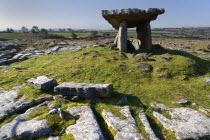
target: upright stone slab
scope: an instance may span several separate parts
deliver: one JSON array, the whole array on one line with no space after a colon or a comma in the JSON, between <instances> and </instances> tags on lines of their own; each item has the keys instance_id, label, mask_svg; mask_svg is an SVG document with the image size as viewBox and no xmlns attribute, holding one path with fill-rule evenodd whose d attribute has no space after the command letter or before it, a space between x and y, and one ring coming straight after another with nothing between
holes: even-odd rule
<instances>
[{"instance_id":1,"label":"upright stone slab","mask_svg":"<svg viewBox=\"0 0 210 140\"><path fill-rule=\"evenodd\" d=\"M122 21L120 24L118 35L118 40L117 47L118 47L120 51L125 52L127 52L127 22L126 21Z\"/></svg>"},{"instance_id":2,"label":"upright stone slab","mask_svg":"<svg viewBox=\"0 0 210 140\"><path fill-rule=\"evenodd\" d=\"M141 49L146 49L148 53L149 52L152 51L152 41L151 30L150 23L148 22L144 23L143 23L137 26L136 30L137 34L137 37L140 41L141 39Z\"/></svg>"}]
</instances>

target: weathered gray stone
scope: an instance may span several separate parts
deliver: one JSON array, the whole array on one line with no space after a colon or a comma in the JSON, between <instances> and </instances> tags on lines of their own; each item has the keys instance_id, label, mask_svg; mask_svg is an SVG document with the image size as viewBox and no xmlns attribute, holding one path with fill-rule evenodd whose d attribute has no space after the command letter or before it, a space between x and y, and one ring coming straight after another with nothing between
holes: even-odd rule
<instances>
[{"instance_id":1,"label":"weathered gray stone","mask_svg":"<svg viewBox=\"0 0 210 140\"><path fill-rule=\"evenodd\" d=\"M202 106L200 106L199 109L199 111L204 112L202 113L209 114L210 116L210 109L208 109Z\"/></svg>"},{"instance_id":2,"label":"weathered gray stone","mask_svg":"<svg viewBox=\"0 0 210 140\"><path fill-rule=\"evenodd\" d=\"M128 28L132 28L138 26L138 25L146 22L150 22L151 20L155 20L159 14L163 14L165 11L164 9L152 8L147 9L145 10L134 8L127 8L129 9L124 9L106 10L102 10L102 16L116 29L118 29L121 22L121 21L126 20L128 24Z\"/></svg>"},{"instance_id":3,"label":"weathered gray stone","mask_svg":"<svg viewBox=\"0 0 210 140\"><path fill-rule=\"evenodd\" d=\"M48 54L53 53L58 51L63 47L58 46L54 46L56 47L49 48L45 50L45 53Z\"/></svg>"},{"instance_id":4,"label":"weathered gray stone","mask_svg":"<svg viewBox=\"0 0 210 140\"><path fill-rule=\"evenodd\" d=\"M84 98L91 98L104 97L108 96L111 92L113 87L111 84L97 84L79 83L75 83L67 82L59 85L54 88L54 91L62 95L67 96L78 96Z\"/></svg>"},{"instance_id":5,"label":"weathered gray stone","mask_svg":"<svg viewBox=\"0 0 210 140\"><path fill-rule=\"evenodd\" d=\"M50 136L48 140L60 140L62 139L58 136L51 136L51 138Z\"/></svg>"},{"instance_id":6,"label":"weathered gray stone","mask_svg":"<svg viewBox=\"0 0 210 140\"><path fill-rule=\"evenodd\" d=\"M157 112L153 112L153 115L162 123L165 128L175 132L175 134L176 138L181 140L188 139L193 139L210 138L210 118L204 114L201 113L195 110L194 109L181 107L182 108L169 108L162 104L153 103L150 105L157 109L168 112L171 116L171 119L166 118L166 117L161 114Z\"/></svg>"},{"instance_id":7,"label":"weathered gray stone","mask_svg":"<svg viewBox=\"0 0 210 140\"><path fill-rule=\"evenodd\" d=\"M151 69L153 67L149 64L145 63L138 63L137 66L138 68L147 69Z\"/></svg>"},{"instance_id":8,"label":"weathered gray stone","mask_svg":"<svg viewBox=\"0 0 210 140\"><path fill-rule=\"evenodd\" d=\"M27 121L26 121L29 115L33 110L37 109L42 106L48 106L46 105L50 102L45 102L35 107L29 109L24 113L17 116L13 121L8 123L4 125L0 128L0 139L9 139L13 138L18 137L36 138L40 136L43 136L47 134L51 131L51 128L47 125L47 121L45 120L38 120L34 119Z\"/></svg>"},{"instance_id":9,"label":"weathered gray stone","mask_svg":"<svg viewBox=\"0 0 210 140\"><path fill-rule=\"evenodd\" d=\"M117 47L118 47L120 51L125 52L127 52L127 23L125 20L121 22L120 25L118 34L118 38Z\"/></svg>"},{"instance_id":10,"label":"weathered gray stone","mask_svg":"<svg viewBox=\"0 0 210 140\"><path fill-rule=\"evenodd\" d=\"M210 77L205 77L204 80L206 82L209 84L210 84Z\"/></svg>"},{"instance_id":11,"label":"weathered gray stone","mask_svg":"<svg viewBox=\"0 0 210 140\"><path fill-rule=\"evenodd\" d=\"M135 50L139 50L141 45L141 41L138 39L134 39L133 41L132 39L132 44L135 49Z\"/></svg>"},{"instance_id":12,"label":"weathered gray stone","mask_svg":"<svg viewBox=\"0 0 210 140\"><path fill-rule=\"evenodd\" d=\"M33 87L37 89L48 90L52 90L56 85L57 87L57 81L55 79L51 79L45 76L40 76L35 79L31 78L33 79L29 79L29 84L35 86Z\"/></svg>"},{"instance_id":13,"label":"weathered gray stone","mask_svg":"<svg viewBox=\"0 0 210 140\"><path fill-rule=\"evenodd\" d=\"M189 105L193 104L191 102L185 99L181 99L180 101L174 102L172 103L178 104Z\"/></svg>"},{"instance_id":14,"label":"weathered gray stone","mask_svg":"<svg viewBox=\"0 0 210 140\"><path fill-rule=\"evenodd\" d=\"M137 37L140 41L141 39L141 49L145 49L148 51L146 52L151 52L153 48L152 45L152 41L151 30L150 23L148 22L144 22L146 23L139 24L136 29L137 35Z\"/></svg>"},{"instance_id":15,"label":"weathered gray stone","mask_svg":"<svg viewBox=\"0 0 210 140\"><path fill-rule=\"evenodd\" d=\"M103 140L104 138L102 132L94 115L93 112L89 106L73 106L75 107L70 107L67 109L70 113L72 115L79 115L80 117L76 122L76 124L72 125L71 125L66 129L66 133L72 133L75 139L78 140Z\"/></svg>"},{"instance_id":16,"label":"weathered gray stone","mask_svg":"<svg viewBox=\"0 0 210 140\"><path fill-rule=\"evenodd\" d=\"M144 112L140 112L142 113L139 113L139 117L144 126L146 131L149 135L151 140L159 140L156 136L150 125L150 124Z\"/></svg>"},{"instance_id":17,"label":"weathered gray stone","mask_svg":"<svg viewBox=\"0 0 210 140\"><path fill-rule=\"evenodd\" d=\"M37 103L40 103L44 101L52 99L52 96L43 97L33 100L35 101L30 102L26 100L26 95L25 95L19 99L19 100L15 102L15 98L16 99L18 98L18 94L19 90L25 85L20 85L22 86L15 87L15 89L10 91L1 91L0 94L0 99L1 97L0 104L0 117L3 117L11 115L18 112L22 110L30 107Z\"/></svg>"},{"instance_id":18,"label":"weathered gray stone","mask_svg":"<svg viewBox=\"0 0 210 140\"><path fill-rule=\"evenodd\" d=\"M119 105L125 102L127 102L128 98L127 100L127 97L125 97L123 98L117 102L117 105Z\"/></svg>"},{"instance_id":19,"label":"weathered gray stone","mask_svg":"<svg viewBox=\"0 0 210 140\"><path fill-rule=\"evenodd\" d=\"M145 139L141 136L141 134L137 132L137 125L135 121L130 112L130 108L127 106L123 106L120 112L120 113L126 117L128 118L125 120L121 119L110 112L108 112L105 110L103 110L102 115L105 120L105 121L109 127L113 128L117 133L114 137L115 140L135 140L141 140Z\"/></svg>"},{"instance_id":20,"label":"weathered gray stone","mask_svg":"<svg viewBox=\"0 0 210 140\"><path fill-rule=\"evenodd\" d=\"M168 74L166 73L160 73L162 74L157 74L158 77L163 78L167 78L168 76Z\"/></svg>"}]
</instances>

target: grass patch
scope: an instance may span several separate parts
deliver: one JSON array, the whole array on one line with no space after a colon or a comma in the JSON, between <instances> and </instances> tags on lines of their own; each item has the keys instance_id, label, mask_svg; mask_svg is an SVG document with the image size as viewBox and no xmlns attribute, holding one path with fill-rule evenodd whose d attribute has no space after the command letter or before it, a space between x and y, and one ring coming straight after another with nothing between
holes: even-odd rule
<instances>
[{"instance_id":1,"label":"grass patch","mask_svg":"<svg viewBox=\"0 0 210 140\"><path fill-rule=\"evenodd\" d=\"M41 90L34 89L34 87L30 85L28 85L24 87L18 92L18 97L19 95L18 99L15 100L17 101L22 97L25 95L26 95L26 100L29 101L34 101L35 99L51 95L52 95L56 94L52 92L49 92Z\"/></svg>"}]
</instances>

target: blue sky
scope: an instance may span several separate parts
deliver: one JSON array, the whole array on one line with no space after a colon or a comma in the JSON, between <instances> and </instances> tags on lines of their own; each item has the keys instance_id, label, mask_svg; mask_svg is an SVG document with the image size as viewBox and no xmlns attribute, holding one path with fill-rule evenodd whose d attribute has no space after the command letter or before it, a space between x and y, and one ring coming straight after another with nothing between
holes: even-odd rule
<instances>
[{"instance_id":1,"label":"blue sky","mask_svg":"<svg viewBox=\"0 0 210 140\"><path fill-rule=\"evenodd\" d=\"M151 22L152 28L171 27L210 27L210 0L0 0L0 30L8 28L20 29L23 25L30 28L34 25L38 26L41 28L65 28L88 29L114 29L103 18L101 15L101 10L117 9L128 8L137 8L141 9L154 8L165 8L166 12L158 17L157 20Z\"/></svg>"}]
</instances>

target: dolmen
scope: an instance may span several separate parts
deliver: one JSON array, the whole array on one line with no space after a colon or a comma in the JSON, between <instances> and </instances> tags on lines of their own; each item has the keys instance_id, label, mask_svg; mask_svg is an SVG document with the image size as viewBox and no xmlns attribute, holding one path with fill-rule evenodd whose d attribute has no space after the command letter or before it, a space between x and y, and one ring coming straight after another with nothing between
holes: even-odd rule
<instances>
[{"instance_id":1,"label":"dolmen","mask_svg":"<svg viewBox=\"0 0 210 140\"><path fill-rule=\"evenodd\" d=\"M161 9L157 8L149 8L145 10L134 8L130 8L126 9L122 9L106 10L102 10L102 15L117 31L118 29L118 33L115 39L114 43L116 44L120 51L125 52L127 52L127 28L132 28L136 27L137 37L141 42L141 48L146 50L147 52L151 52L152 50L152 43L151 28L150 23L151 21L156 19L158 15L162 14L166 11L162 8Z\"/></svg>"}]
</instances>

